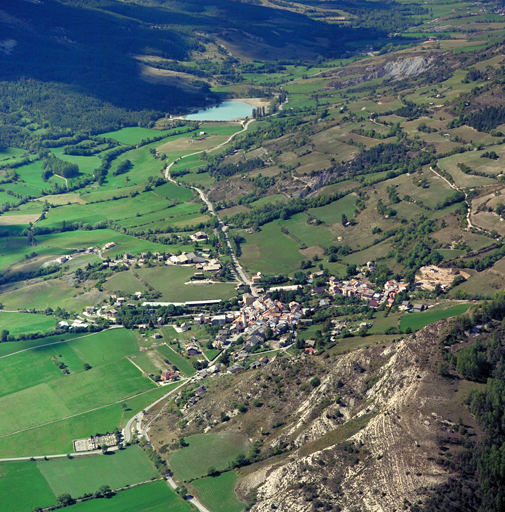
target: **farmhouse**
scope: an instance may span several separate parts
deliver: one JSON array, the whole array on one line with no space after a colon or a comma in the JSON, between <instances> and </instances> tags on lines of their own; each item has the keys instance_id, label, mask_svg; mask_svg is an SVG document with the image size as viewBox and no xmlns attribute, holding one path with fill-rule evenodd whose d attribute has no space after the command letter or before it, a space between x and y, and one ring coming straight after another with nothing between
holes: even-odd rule
<instances>
[{"instance_id":1,"label":"farmhouse","mask_svg":"<svg viewBox=\"0 0 505 512\"><path fill-rule=\"evenodd\" d=\"M186 348L186 354L191 356L192 355L197 355L199 352L199 350L197 346L193 344L191 345L187 345Z\"/></svg>"},{"instance_id":2,"label":"farmhouse","mask_svg":"<svg viewBox=\"0 0 505 512\"><path fill-rule=\"evenodd\" d=\"M207 240L208 237L206 233L201 231L194 233L190 238L194 241L202 241Z\"/></svg>"},{"instance_id":3,"label":"farmhouse","mask_svg":"<svg viewBox=\"0 0 505 512\"><path fill-rule=\"evenodd\" d=\"M57 258L56 261L58 264L62 264L70 260L71 259L69 255L64 255Z\"/></svg>"},{"instance_id":4,"label":"farmhouse","mask_svg":"<svg viewBox=\"0 0 505 512\"><path fill-rule=\"evenodd\" d=\"M238 364L234 364L228 368L228 371L233 374L237 373L245 368L243 366Z\"/></svg>"},{"instance_id":5,"label":"farmhouse","mask_svg":"<svg viewBox=\"0 0 505 512\"><path fill-rule=\"evenodd\" d=\"M189 252L191 253L185 253L189 263L206 263L207 260L204 257L197 254L193 252Z\"/></svg>"}]
</instances>

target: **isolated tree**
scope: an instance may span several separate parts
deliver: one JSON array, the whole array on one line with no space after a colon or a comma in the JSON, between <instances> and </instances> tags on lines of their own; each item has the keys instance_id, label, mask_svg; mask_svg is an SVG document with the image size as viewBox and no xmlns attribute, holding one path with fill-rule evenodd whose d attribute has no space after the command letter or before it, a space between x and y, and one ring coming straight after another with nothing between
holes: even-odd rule
<instances>
[{"instance_id":1,"label":"isolated tree","mask_svg":"<svg viewBox=\"0 0 505 512\"><path fill-rule=\"evenodd\" d=\"M63 493L57 496L57 504L60 506L65 507L73 504L74 500L69 493Z\"/></svg>"},{"instance_id":2,"label":"isolated tree","mask_svg":"<svg viewBox=\"0 0 505 512\"><path fill-rule=\"evenodd\" d=\"M94 498L98 498L102 497L107 498L112 496L112 492L110 486L106 485L102 485L94 494Z\"/></svg>"},{"instance_id":3,"label":"isolated tree","mask_svg":"<svg viewBox=\"0 0 505 512\"><path fill-rule=\"evenodd\" d=\"M342 225L344 226L348 223L348 219L345 213L343 213L342 216Z\"/></svg>"},{"instance_id":4,"label":"isolated tree","mask_svg":"<svg viewBox=\"0 0 505 512\"><path fill-rule=\"evenodd\" d=\"M91 365L87 364L89 363L84 363L83 365L83 369L86 371L90 370L92 368Z\"/></svg>"}]
</instances>

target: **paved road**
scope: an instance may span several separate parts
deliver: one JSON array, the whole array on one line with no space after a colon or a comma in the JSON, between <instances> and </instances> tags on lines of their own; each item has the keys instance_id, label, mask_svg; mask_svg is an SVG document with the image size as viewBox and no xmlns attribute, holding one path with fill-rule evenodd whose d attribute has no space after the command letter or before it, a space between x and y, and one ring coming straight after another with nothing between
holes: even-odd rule
<instances>
[{"instance_id":1,"label":"paved road","mask_svg":"<svg viewBox=\"0 0 505 512\"><path fill-rule=\"evenodd\" d=\"M63 458L67 458L69 454L72 457L86 456L95 455L103 455L102 450L94 450L96 451L82 452L71 452L68 454L44 455L29 457L24 457L4 458L0 459L0 462L24 461L28 461L33 459L38 460L54 459ZM109 452L118 450L118 447L110 447L108 450Z\"/></svg>"},{"instance_id":2,"label":"paved road","mask_svg":"<svg viewBox=\"0 0 505 512\"><path fill-rule=\"evenodd\" d=\"M191 188L195 190L206 205L210 214L217 217L219 222L219 226L224 235L227 245L229 249L233 264L236 278L244 284L250 286L252 295L256 297L258 296L257 290L251 285L251 281L241 265L233 250L233 248L227 232L227 227L217 215L211 202L202 190L193 186ZM242 130L234 134L224 142L206 151L209 152L223 146L232 140L237 135L246 131L254 119L250 119L245 123ZM176 184L178 183L170 176L170 169L175 162L173 162L165 168L165 178L170 181ZM203 150L180 157L177 161L179 161L184 158L205 152Z\"/></svg>"},{"instance_id":3,"label":"paved road","mask_svg":"<svg viewBox=\"0 0 505 512\"><path fill-rule=\"evenodd\" d=\"M176 392L182 387L188 383L188 379L182 379L180 385L173 389L157 400L155 401L131 418L123 430L123 436L125 442L130 442L132 438L131 432L133 423L137 422L136 429L139 433L141 429L140 425L143 417L143 411L147 411ZM144 431L141 432L144 434Z\"/></svg>"},{"instance_id":4,"label":"paved road","mask_svg":"<svg viewBox=\"0 0 505 512\"><path fill-rule=\"evenodd\" d=\"M430 166L430 170L440 178L446 182L451 188L457 191L463 192L465 196L465 201L467 205L467 212L466 216L467 224L467 230L474 228L485 230L479 227L472 224L471 219L471 201L468 200L467 194L465 190L461 190L460 188L453 184L443 176L436 171Z\"/></svg>"},{"instance_id":5,"label":"paved road","mask_svg":"<svg viewBox=\"0 0 505 512\"><path fill-rule=\"evenodd\" d=\"M200 511L201 512L212 512L208 509L203 505L195 498L191 497L186 500L196 506ZM172 478L173 477L167 477L167 481L171 488L175 490L177 488L177 484L175 482Z\"/></svg>"}]
</instances>

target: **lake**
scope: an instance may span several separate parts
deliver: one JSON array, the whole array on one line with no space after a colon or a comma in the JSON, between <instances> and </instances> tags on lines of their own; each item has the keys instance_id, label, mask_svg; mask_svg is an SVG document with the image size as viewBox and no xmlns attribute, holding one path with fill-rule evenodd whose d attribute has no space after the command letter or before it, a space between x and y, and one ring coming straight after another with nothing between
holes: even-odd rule
<instances>
[{"instance_id":1,"label":"lake","mask_svg":"<svg viewBox=\"0 0 505 512\"><path fill-rule=\"evenodd\" d=\"M186 116L186 120L209 121L225 121L252 116L252 114L254 107L243 101L237 100L225 100L221 104L206 109L202 109L195 113Z\"/></svg>"}]
</instances>

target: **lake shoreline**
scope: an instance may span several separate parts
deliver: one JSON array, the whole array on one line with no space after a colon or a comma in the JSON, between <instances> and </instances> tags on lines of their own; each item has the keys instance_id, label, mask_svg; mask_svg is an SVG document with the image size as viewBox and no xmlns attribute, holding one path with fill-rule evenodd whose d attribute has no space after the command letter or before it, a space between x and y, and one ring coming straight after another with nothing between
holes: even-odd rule
<instances>
[{"instance_id":1,"label":"lake shoreline","mask_svg":"<svg viewBox=\"0 0 505 512\"><path fill-rule=\"evenodd\" d=\"M183 118L190 121L239 121L252 116L254 108L262 107L267 105L267 100L263 98L231 98L214 105L209 106L205 108L195 109L196 110Z\"/></svg>"}]
</instances>

